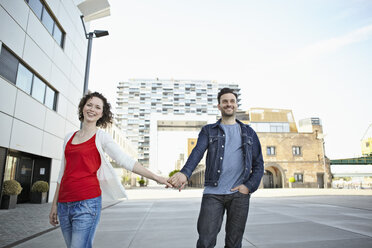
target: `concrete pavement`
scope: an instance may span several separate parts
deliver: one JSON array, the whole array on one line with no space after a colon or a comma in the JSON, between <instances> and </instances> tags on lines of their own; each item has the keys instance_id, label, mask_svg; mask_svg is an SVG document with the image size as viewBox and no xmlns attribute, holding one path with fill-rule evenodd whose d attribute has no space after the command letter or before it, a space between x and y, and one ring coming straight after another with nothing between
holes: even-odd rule
<instances>
[{"instance_id":1,"label":"concrete pavement","mask_svg":"<svg viewBox=\"0 0 372 248\"><path fill-rule=\"evenodd\" d=\"M243 242L243 247L260 247L264 248L279 247L365 247L372 248L372 191L345 191L341 196L331 190L295 189L277 189L275 190L260 190L251 197L251 207ZM102 213L101 222L98 228L95 240L94 247L129 247L133 248L144 247L174 247L179 248L194 247L197 239L196 225L200 204L202 190L186 190L180 193L175 191L157 188L149 189L127 190L131 199L105 209ZM61 232L59 228L20 244L14 247L65 247ZM223 247L224 242L224 231L223 227L218 237L217 247Z\"/></svg>"}]
</instances>

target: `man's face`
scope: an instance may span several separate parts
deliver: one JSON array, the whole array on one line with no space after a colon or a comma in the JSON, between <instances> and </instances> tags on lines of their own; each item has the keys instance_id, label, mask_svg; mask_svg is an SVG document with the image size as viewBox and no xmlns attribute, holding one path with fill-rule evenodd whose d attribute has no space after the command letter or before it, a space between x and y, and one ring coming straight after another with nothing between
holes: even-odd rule
<instances>
[{"instance_id":1,"label":"man's face","mask_svg":"<svg viewBox=\"0 0 372 248\"><path fill-rule=\"evenodd\" d=\"M235 116L236 111L238 107L237 104L235 95L231 93L225 93L227 94L223 94L220 98L220 103L218 104L218 108L220 111L222 116L225 117L230 117Z\"/></svg>"}]
</instances>

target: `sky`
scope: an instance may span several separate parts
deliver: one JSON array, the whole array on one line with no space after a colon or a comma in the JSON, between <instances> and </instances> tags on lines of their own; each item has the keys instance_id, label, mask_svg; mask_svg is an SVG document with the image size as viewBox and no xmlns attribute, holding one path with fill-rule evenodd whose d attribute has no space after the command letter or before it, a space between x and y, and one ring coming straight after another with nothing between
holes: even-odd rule
<instances>
[{"instance_id":1,"label":"sky","mask_svg":"<svg viewBox=\"0 0 372 248\"><path fill-rule=\"evenodd\" d=\"M253 107L262 107L292 110L297 124L300 119L319 116L323 125L326 155L332 159L352 157L362 155L360 142L372 119L372 1L368 0L237 0L109 0L111 7L111 16L92 21L89 30L99 29L108 30L111 35L93 40L93 45L89 89L103 92L115 107L116 88L119 81L127 81L129 78L215 80L220 83L238 83L241 89L241 110L247 110Z\"/></svg>"}]
</instances>

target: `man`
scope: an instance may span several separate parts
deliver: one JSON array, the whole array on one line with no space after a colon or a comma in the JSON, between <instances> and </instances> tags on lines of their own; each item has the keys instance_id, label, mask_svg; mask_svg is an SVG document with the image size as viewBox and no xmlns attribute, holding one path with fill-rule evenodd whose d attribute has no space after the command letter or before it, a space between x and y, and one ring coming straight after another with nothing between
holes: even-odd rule
<instances>
[{"instance_id":1,"label":"man","mask_svg":"<svg viewBox=\"0 0 372 248\"><path fill-rule=\"evenodd\" d=\"M264 172L264 168L260 142L255 132L252 128L236 119L237 101L237 95L232 89L224 88L218 93L218 108L221 112L222 118L215 123L204 126L200 132L197 143L182 170L167 180L181 191L184 187L187 181L207 150L204 191L197 226L199 237L197 244L197 248L206 248L215 247L217 236L221 228L224 212L227 211L225 247L230 248L240 248L248 215L250 194L257 190Z\"/></svg>"}]
</instances>

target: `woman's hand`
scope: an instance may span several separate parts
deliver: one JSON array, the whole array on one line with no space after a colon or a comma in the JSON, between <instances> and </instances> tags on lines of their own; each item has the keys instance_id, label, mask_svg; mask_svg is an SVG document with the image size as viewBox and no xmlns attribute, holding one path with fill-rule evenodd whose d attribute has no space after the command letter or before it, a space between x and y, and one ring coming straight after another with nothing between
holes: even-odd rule
<instances>
[{"instance_id":1,"label":"woman's hand","mask_svg":"<svg viewBox=\"0 0 372 248\"><path fill-rule=\"evenodd\" d=\"M171 184L167 181L168 179L164 177L160 176L156 176L155 181L161 184L165 184L167 188L168 187L173 187L172 184Z\"/></svg>"},{"instance_id":2,"label":"woman's hand","mask_svg":"<svg viewBox=\"0 0 372 248\"><path fill-rule=\"evenodd\" d=\"M58 220L57 211L57 207L56 205L52 205L52 206L49 216L49 223L54 226L58 225L59 224Z\"/></svg>"}]
</instances>

